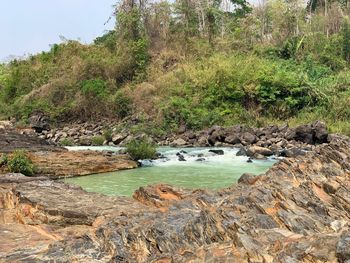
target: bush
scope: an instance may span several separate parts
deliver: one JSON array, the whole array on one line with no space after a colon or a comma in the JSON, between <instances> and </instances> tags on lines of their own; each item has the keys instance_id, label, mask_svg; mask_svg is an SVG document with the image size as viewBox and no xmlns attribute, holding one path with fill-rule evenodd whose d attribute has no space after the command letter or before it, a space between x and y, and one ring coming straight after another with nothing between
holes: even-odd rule
<instances>
[{"instance_id":1,"label":"bush","mask_svg":"<svg viewBox=\"0 0 350 263\"><path fill-rule=\"evenodd\" d=\"M59 144L62 146L72 146L74 144L72 140L69 138L65 138L61 140L60 140Z\"/></svg>"},{"instance_id":2,"label":"bush","mask_svg":"<svg viewBox=\"0 0 350 263\"><path fill-rule=\"evenodd\" d=\"M7 165L10 172L17 173L21 173L27 176L33 176L35 172L35 168L33 164L24 151L19 151L19 150L14 152L13 156L7 161Z\"/></svg>"},{"instance_id":3,"label":"bush","mask_svg":"<svg viewBox=\"0 0 350 263\"><path fill-rule=\"evenodd\" d=\"M133 140L129 143L128 143L126 151L130 155L132 159L136 161L139 160L150 159L154 159L156 156L156 149L155 145L150 143L143 139L144 140Z\"/></svg>"},{"instance_id":4,"label":"bush","mask_svg":"<svg viewBox=\"0 0 350 263\"><path fill-rule=\"evenodd\" d=\"M104 136L95 136L91 138L91 141L92 145L96 146L100 146L103 145L103 144L105 140Z\"/></svg>"},{"instance_id":5,"label":"bush","mask_svg":"<svg viewBox=\"0 0 350 263\"><path fill-rule=\"evenodd\" d=\"M7 165L8 161L8 155L4 154L0 159L0 167L5 166L3 165Z\"/></svg>"},{"instance_id":6,"label":"bush","mask_svg":"<svg viewBox=\"0 0 350 263\"><path fill-rule=\"evenodd\" d=\"M117 91L114 97L114 103L116 107L116 113L119 118L122 119L128 116L131 112L132 101L131 98L130 98L124 94L122 90L118 90L120 91Z\"/></svg>"},{"instance_id":7,"label":"bush","mask_svg":"<svg viewBox=\"0 0 350 263\"><path fill-rule=\"evenodd\" d=\"M102 98L100 97L105 97L106 93L106 83L104 80L100 79L92 79L88 80L84 80L81 85L81 90L85 96L97 97Z\"/></svg>"},{"instance_id":8,"label":"bush","mask_svg":"<svg viewBox=\"0 0 350 263\"><path fill-rule=\"evenodd\" d=\"M105 129L103 132L103 136L105 139L105 140L109 142L112 141L112 130L110 129Z\"/></svg>"}]
</instances>

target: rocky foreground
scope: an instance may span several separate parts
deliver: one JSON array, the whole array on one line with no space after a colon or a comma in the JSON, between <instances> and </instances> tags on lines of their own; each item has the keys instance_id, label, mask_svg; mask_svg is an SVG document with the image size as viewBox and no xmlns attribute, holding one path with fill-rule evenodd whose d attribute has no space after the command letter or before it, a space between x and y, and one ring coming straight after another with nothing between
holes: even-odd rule
<instances>
[{"instance_id":1,"label":"rocky foreground","mask_svg":"<svg viewBox=\"0 0 350 263\"><path fill-rule=\"evenodd\" d=\"M31 178L9 174L0 176L0 261L9 262L194 262L350 262L350 138L337 136L329 136L329 143L316 146L312 151L294 158L285 158L271 168L266 174L256 177L244 174L237 184L227 189L215 192L199 190L193 191L175 188L165 185L159 185L142 188L135 192L134 199L121 197L109 197L98 194L85 192L80 188L52 181L46 178Z\"/></svg>"}]
</instances>

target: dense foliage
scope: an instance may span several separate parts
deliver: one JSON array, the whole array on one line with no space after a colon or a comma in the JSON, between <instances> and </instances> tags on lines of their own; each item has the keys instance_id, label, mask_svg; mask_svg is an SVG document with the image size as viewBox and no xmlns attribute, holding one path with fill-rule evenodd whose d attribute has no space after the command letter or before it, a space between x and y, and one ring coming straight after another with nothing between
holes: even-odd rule
<instances>
[{"instance_id":1,"label":"dense foliage","mask_svg":"<svg viewBox=\"0 0 350 263\"><path fill-rule=\"evenodd\" d=\"M350 134L350 74L349 70L350 54L350 28L348 19L349 9L340 2L327 2L325 6L313 1L306 8L298 1L271 0L252 8L245 0L186 0L149 2L145 1L123 0L116 5L116 28L95 40L92 45L83 45L73 40L52 46L51 50L22 60L15 60L0 66L0 114L1 118L12 117L25 121L35 111L45 112L56 121L99 119L104 117L122 120L136 115L143 131L160 134L173 131L184 126L190 129L200 129L216 124L227 125L242 123L258 126L273 122L277 123L288 122L293 125L318 119L326 121L333 131ZM100 143L103 138L97 138L95 143Z\"/></svg>"},{"instance_id":2,"label":"dense foliage","mask_svg":"<svg viewBox=\"0 0 350 263\"><path fill-rule=\"evenodd\" d=\"M137 140L135 139L133 140L127 144L126 152L130 155L132 159L136 161L141 160L150 159L154 159L156 156L156 146L144 139L141 139Z\"/></svg>"},{"instance_id":3,"label":"dense foliage","mask_svg":"<svg viewBox=\"0 0 350 263\"><path fill-rule=\"evenodd\" d=\"M33 176L35 172L35 168L33 164L24 151L18 150L16 150L11 157L5 155L3 156L0 162L0 166L5 165L7 165L7 167L10 172L17 173L21 173L24 175L29 176Z\"/></svg>"}]
</instances>

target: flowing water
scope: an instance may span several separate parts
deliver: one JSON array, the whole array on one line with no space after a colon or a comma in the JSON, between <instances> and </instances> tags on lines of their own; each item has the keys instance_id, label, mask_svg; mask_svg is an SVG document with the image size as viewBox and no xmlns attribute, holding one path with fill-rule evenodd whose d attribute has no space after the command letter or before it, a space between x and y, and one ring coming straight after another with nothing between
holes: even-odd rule
<instances>
[{"instance_id":1,"label":"flowing water","mask_svg":"<svg viewBox=\"0 0 350 263\"><path fill-rule=\"evenodd\" d=\"M120 195L131 196L133 192L142 186L159 183L165 183L188 188L215 189L225 188L235 183L244 172L252 173L257 175L263 173L276 162L273 158L266 160L247 162L248 158L245 156L236 156L238 149L232 148L178 148L162 147L157 150L162 154L162 158L154 161L143 161L143 167L136 169L79 177L64 179L65 182L79 185L88 191L101 193L109 195ZM117 151L122 148L105 146L103 147L69 147L69 150L87 150L85 149ZM224 155L218 155L208 151L211 149L220 150L224 150ZM186 161L179 161L178 152L182 154Z\"/></svg>"}]
</instances>

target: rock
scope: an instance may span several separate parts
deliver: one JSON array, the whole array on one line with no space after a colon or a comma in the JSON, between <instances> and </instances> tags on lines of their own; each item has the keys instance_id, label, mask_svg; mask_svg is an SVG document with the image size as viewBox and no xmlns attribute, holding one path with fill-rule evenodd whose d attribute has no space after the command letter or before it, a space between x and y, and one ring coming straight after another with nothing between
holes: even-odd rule
<instances>
[{"instance_id":1,"label":"rock","mask_svg":"<svg viewBox=\"0 0 350 263\"><path fill-rule=\"evenodd\" d=\"M133 198L104 196L100 194L86 192L79 187L67 185L61 182L48 180L23 180L0 175L0 262L169 262L346 262L350 260L350 229L349 224L350 176L350 138L334 137L330 143L317 145L313 151L302 156L282 159L253 183L253 177L249 175L243 176L240 183L221 190L189 190L165 185L143 186L134 193ZM333 185L332 190L327 193L324 185ZM340 185L334 194L335 181Z\"/></svg>"},{"instance_id":2,"label":"rock","mask_svg":"<svg viewBox=\"0 0 350 263\"><path fill-rule=\"evenodd\" d=\"M252 157L257 160L266 160L267 159L266 156L263 155L258 153L255 153Z\"/></svg>"},{"instance_id":3,"label":"rock","mask_svg":"<svg viewBox=\"0 0 350 263\"><path fill-rule=\"evenodd\" d=\"M341 186L338 182L334 181L329 181L331 182L325 182L323 185L323 187L326 193L330 194L334 194L339 190Z\"/></svg>"},{"instance_id":4,"label":"rock","mask_svg":"<svg viewBox=\"0 0 350 263\"><path fill-rule=\"evenodd\" d=\"M340 239L337 244L336 252L339 262L344 263L346 263L350 261L350 232L346 233L344 233Z\"/></svg>"},{"instance_id":5,"label":"rock","mask_svg":"<svg viewBox=\"0 0 350 263\"><path fill-rule=\"evenodd\" d=\"M247 152L245 148L243 147L242 146L236 154L236 156L247 156Z\"/></svg>"},{"instance_id":6,"label":"rock","mask_svg":"<svg viewBox=\"0 0 350 263\"><path fill-rule=\"evenodd\" d=\"M178 157L178 161L186 161L186 160L183 155L179 155Z\"/></svg>"},{"instance_id":7,"label":"rock","mask_svg":"<svg viewBox=\"0 0 350 263\"><path fill-rule=\"evenodd\" d=\"M272 156L273 154L273 153L270 149L262 147L256 146L250 146L249 148L248 146L247 152L247 156L253 156L257 154L265 156Z\"/></svg>"},{"instance_id":8,"label":"rock","mask_svg":"<svg viewBox=\"0 0 350 263\"><path fill-rule=\"evenodd\" d=\"M301 156L306 154L305 151L302 150L298 148L292 148L290 149L286 149L281 151L279 155L282 157L290 157L288 158L294 157Z\"/></svg>"},{"instance_id":9,"label":"rock","mask_svg":"<svg viewBox=\"0 0 350 263\"><path fill-rule=\"evenodd\" d=\"M38 133L40 133L45 130L49 130L50 128L50 124L49 118L42 113L38 113L34 115L33 115L28 119L30 127L36 131Z\"/></svg>"},{"instance_id":10,"label":"rock","mask_svg":"<svg viewBox=\"0 0 350 263\"><path fill-rule=\"evenodd\" d=\"M119 134L115 134L113 135L112 136L112 141L114 145L118 145L123 142L123 140L128 136Z\"/></svg>"},{"instance_id":11,"label":"rock","mask_svg":"<svg viewBox=\"0 0 350 263\"><path fill-rule=\"evenodd\" d=\"M247 161L247 163L253 163L253 161L251 157L249 157Z\"/></svg>"},{"instance_id":12,"label":"rock","mask_svg":"<svg viewBox=\"0 0 350 263\"><path fill-rule=\"evenodd\" d=\"M69 151L64 148L48 144L45 140L38 139L38 138L20 134L15 131L8 130L4 133L0 133L0 153L9 153L19 149L24 149L36 168L36 176L46 176L55 179L67 177L79 176L93 174L116 171L126 169L136 168L137 164L125 155L112 155L108 152L82 151ZM0 167L0 173L6 169L6 167Z\"/></svg>"},{"instance_id":13,"label":"rock","mask_svg":"<svg viewBox=\"0 0 350 263\"><path fill-rule=\"evenodd\" d=\"M24 134L20 134L20 133L12 129L7 129L5 130L0 130L0 152L5 153L12 152L16 150L39 151L47 151L62 150L64 149L53 144L51 144L45 140L34 136Z\"/></svg>"},{"instance_id":14,"label":"rock","mask_svg":"<svg viewBox=\"0 0 350 263\"><path fill-rule=\"evenodd\" d=\"M327 128L324 122L317 121L316 122L312 124L313 129L314 131L315 143L327 143L328 141L328 133Z\"/></svg>"},{"instance_id":15,"label":"rock","mask_svg":"<svg viewBox=\"0 0 350 263\"><path fill-rule=\"evenodd\" d=\"M207 160L204 158L200 158L196 159L197 162L201 162Z\"/></svg>"},{"instance_id":16,"label":"rock","mask_svg":"<svg viewBox=\"0 0 350 263\"><path fill-rule=\"evenodd\" d=\"M242 138L242 140L246 142L249 145L255 143L257 140L256 136L248 132L244 132L246 133L243 133Z\"/></svg>"},{"instance_id":17,"label":"rock","mask_svg":"<svg viewBox=\"0 0 350 263\"><path fill-rule=\"evenodd\" d=\"M253 174L249 173L245 173L238 179L238 183L252 185L260 178L258 177Z\"/></svg>"},{"instance_id":18,"label":"rock","mask_svg":"<svg viewBox=\"0 0 350 263\"><path fill-rule=\"evenodd\" d=\"M178 147L179 146L184 146L188 143L184 140L185 139L179 138L175 140L174 140L171 145L172 146Z\"/></svg>"},{"instance_id":19,"label":"rock","mask_svg":"<svg viewBox=\"0 0 350 263\"><path fill-rule=\"evenodd\" d=\"M208 151L217 155L224 155L224 150L218 149L211 149Z\"/></svg>"},{"instance_id":20,"label":"rock","mask_svg":"<svg viewBox=\"0 0 350 263\"><path fill-rule=\"evenodd\" d=\"M236 135L231 135L225 138L225 142L231 144L236 144L241 143L241 142L240 138Z\"/></svg>"},{"instance_id":21,"label":"rock","mask_svg":"<svg viewBox=\"0 0 350 263\"><path fill-rule=\"evenodd\" d=\"M197 143L198 143L199 146L207 146L208 144L207 136L203 135L204 136L200 136Z\"/></svg>"},{"instance_id":22,"label":"rock","mask_svg":"<svg viewBox=\"0 0 350 263\"><path fill-rule=\"evenodd\" d=\"M216 130L211 134L209 135L208 140L209 144L212 146L214 146L217 142L221 142L222 140L221 134L220 131Z\"/></svg>"}]
</instances>

